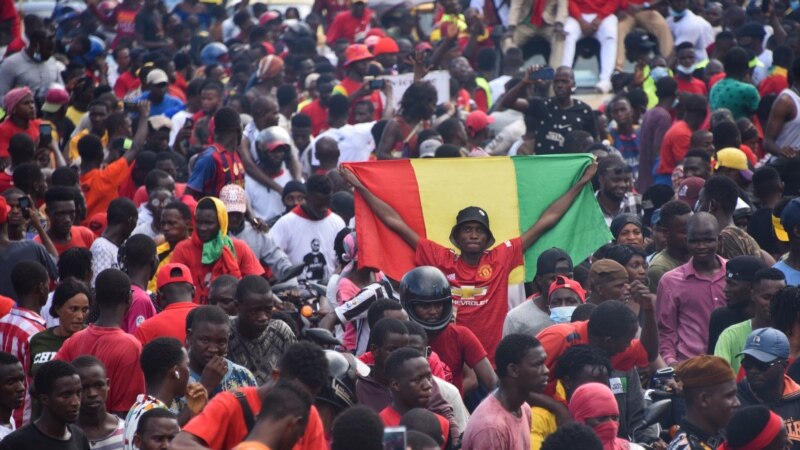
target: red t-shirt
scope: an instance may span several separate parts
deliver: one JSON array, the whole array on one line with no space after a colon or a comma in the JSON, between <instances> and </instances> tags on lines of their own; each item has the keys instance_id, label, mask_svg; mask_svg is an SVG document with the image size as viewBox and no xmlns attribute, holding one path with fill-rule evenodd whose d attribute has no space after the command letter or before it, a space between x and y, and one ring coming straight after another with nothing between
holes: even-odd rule
<instances>
[{"instance_id":1,"label":"red t-shirt","mask_svg":"<svg viewBox=\"0 0 800 450\"><path fill-rule=\"evenodd\" d=\"M440 359L437 353L434 350L427 358L432 374L436 377L446 381L452 384L453 377L451 369ZM368 351L356 357L360 360L360 361L369 366L373 366L375 362L373 353Z\"/></svg>"},{"instance_id":2,"label":"red t-shirt","mask_svg":"<svg viewBox=\"0 0 800 450\"><path fill-rule=\"evenodd\" d=\"M499 244L494 248L483 253L477 266L470 266L452 250L421 237L417 245L415 257L415 265L432 265L442 270L450 283L454 308L457 309L456 322L468 328L483 342L490 361L494 366L494 352L502 337L502 328L508 309L508 276L513 269L523 264L523 255L520 237Z\"/></svg>"},{"instance_id":3,"label":"red t-shirt","mask_svg":"<svg viewBox=\"0 0 800 450\"><path fill-rule=\"evenodd\" d=\"M349 111L348 118L349 123L353 124L355 119L354 114L354 105L363 100L368 100L373 104L374 112L374 119L379 121L383 113L383 103L380 94L378 90L373 90L369 95L361 97L351 101L351 107ZM363 83L358 82L349 77L346 77L341 81L339 85L335 87L333 93L337 95L337 93L349 96L361 89Z\"/></svg>"},{"instance_id":4,"label":"red t-shirt","mask_svg":"<svg viewBox=\"0 0 800 450\"><path fill-rule=\"evenodd\" d=\"M110 382L110 387L107 400L107 411L114 413L127 412L135 402L137 396L145 391L144 378L139 361L142 350L142 345L137 339L118 328L101 327L91 323L87 328L76 333L66 340L56 355L55 359L71 362L77 357L83 355L91 355L97 357L105 366Z\"/></svg>"},{"instance_id":5,"label":"red t-shirt","mask_svg":"<svg viewBox=\"0 0 800 450\"><path fill-rule=\"evenodd\" d=\"M120 74L115 83L114 88L114 92L117 97L122 99L129 93L134 91L141 85L141 81L136 77L128 71Z\"/></svg>"},{"instance_id":6,"label":"red t-shirt","mask_svg":"<svg viewBox=\"0 0 800 450\"><path fill-rule=\"evenodd\" d=\"M172 256L171 263L181 263L187 266L193 275L196 289L196 293L193 302L202 305L207 304L208 292L211 281L213 265L205 265L201 263L202 253L202 247L195 244L192 239L186 239L178 244L173 251ZM247 244L238 239L231 237L239 266L242 276L253 275L262 275L264 270L259 261Z\"/></svg>"},{"instance_id":7,"label":"red t-shirt","mask_svg":"<svg viewBox=\"0 0 800 450\"><path fill-rule=\"evenodd\" d=\"M248 433L244 418L244 414L239 401L231 391L226 391L218 394L211 399L201 413L193 418L181 430L189 433L202 440L207 447L212 450L229 450L244 440ZM323 425L317 409L312 405L310 410L308 422L304 433L292 450L319 450L328 448L324 435ZM244 393L247 401L253 413L254 417L258 417L262 404L256 387L242 387L237 390Z\"/></svg>"},{"instance_id":8,"label":"red t-shirt","mask_svg":"<svg viewBox=\"0 0 800 450\"><path fill-rule=\"evenodd\" d=\"M62 244L62 243L53 242L54 245L59 255L63 254L67 250L74 247L90 248L96 237L96 236L92 230L83 226L73 226L71 229L71 240L67 243ZM41 243L41 237L37 234L34 238L35 242Z\"/></svg>"},{"instance_id":9,"label":"red t-shirt","mask_svg":"<svg viewBox=\"0 0 800 450\"><path fill-rule=\"evenodd\" d=\"M364 13L361 18L357 18L352 15L351 11L344 11L336 15L328 29L326 43L331 45L341 38L347 39L351 45L354 43L356 34L363 33L369 30L370 22L373 12L369 9L365 9Z\"/></svg>"},{"instance_id":10,"label":"red t-shirt","mask_svg":"<svg viewBox=\"0 0 800 450\"><path fill-rule=\"evenodd\" d=\"M452 371L452 382L461 392L463 383L463 366L465 362L470 367L474 367L479 361L488 356L481 343L475 335L470 329L459 325L451 324L437 334L429 336L429 344L434 352L438 354L442 360Z\"/></svg>"},{"instance_id":11,"label":"red t-shirt","mask_svg":"<svg viewBox=\"0 0 800 450\"><path fill-rule=\"evenodd\" d=\"M589 343L588 328L588 321L581 321L577 322L552 325L543 330L536 336L547 354L545 363L549 370L549 380L546 393L553 396L555 389L554 369L557 360L568 347ZM621 371L628 371L636 367L645 367L649 365L649 359L646 351L638 339L633 339L629 347L624 351L612 357L611 362L613 369Z\"/></svg>"},{"instance_id":12,"label":"red t-shirt","mask_svg":"<svg viewBox=\"0 0 800 450\"><path fill-rule=\"evenodd\" d=\"M402 415L390 405L389 405L378 414L386 427L395 427L400 425L402 417ZM439 414L433 413L436 417L442 430L443 442L447 443L449 438L450 425L448 420Z\"/></svg>"},{"instance_id":13,"label":"red t-shirt","mask_svg":"<svg viewBox=\"0 0 800 450\"><path fill-rule=\"evenodd\" d=\"M143 345L159 337L172 337L183 343L186 338L186 318L191 310L199 306L192 302L179 302L170 304L162 311L156 315L145 320L142 324L138 326L133 334Z\"/></svg>"},{"instance_id":14,"label":"red t-shirt","mask_svg":"<svg viewBox=\"0 0 800 450\"><path fill-rule=\"evenodd\" d=\"M10 139L15 135L19 133L25 133L29 135L36 144L40 137L39 128L41 121L37 119L29 120L28 129L18 128L10 119L5 119L0 125L0 158L6 158L10 157L8 151Z\"/></svg>"},{"instance_id":15,"label":"red t-shirt","mask_svg":"<svg viewBox=\"0 0 800 450\"><path fill-rule=\"evenodd\" d=\"M311 120L312 126L312 135L316 136L328 128L328 109L322 106L319 99L316 99L301 109L300 113L308 116Z\"/></svg>"},{"instance_id":16,"label":"red t-shirt","mask_svg":"<svg viewBox=\"0 0 800 450\"><path fill-rule=\"evenodd\" d=\"M773 74L762 80L758 87L760 97L762 98L768 95L779 95L784 89L788 89L789 85L786 75L780 74Z\"/></svg>"},{"instance_id":17,"label":"red t-shirt","mask_svg":"<svg viewBox=\"0 0 800 450\"><path fill-rule=\"evenodd\" d=\"M692 131L688 124L684 120L679 120L670 127L663 138L660 153L660 159L656 174L662 174L671 175L675 168L678 162L682 161L689 149Z\"/></svg>"},{"instance_id":18,"label":"red t-shirt","mask_svg":"<svg viewBox=\"0 0 800 450\"><path fill-rule=\"evenodd\" d=\"M694 77L687 80L681 77L674 77L677 82L679 92L683 92L691 94L697 94L707 96L708 92L707 88L704 82Z\"/></svg>"}]
</instances>

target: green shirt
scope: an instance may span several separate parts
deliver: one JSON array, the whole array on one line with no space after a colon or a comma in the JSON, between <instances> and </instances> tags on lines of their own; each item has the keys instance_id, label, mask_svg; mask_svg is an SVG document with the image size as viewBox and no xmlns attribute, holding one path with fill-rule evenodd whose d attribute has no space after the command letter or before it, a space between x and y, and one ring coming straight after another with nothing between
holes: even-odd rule
<instances>
[{"instance_id":1,"label":"green shirt","mask_svg":"<svg viewBox=\"0 0 800 450\"><path fill-rule=\"evenodd\" d=\"M665 273L678 267L686 263L674 258L668 254L666 250L662 250L654 256L650 263L647 271L647 275L649 287L652 293L656 293L659 281Z\"/></svg>"},{"instance_id":2,"label":"green shirt","mask_svg":"<svg viewBox=\"0 0 800 450\"><path fill-rule=\"evenodd\" d=\"M714 354L724 359L729 362L735 373L738 373L741 362L741 358L736 356L743 351L747 338L752 331L752 324L750 319L745 321L732 325L725 329L720 335L715 348Z\"/></svg>"},{"instance_id":3,"label":"green shirt","mask_svg":"<svg viewBox=\"0 0 800 450\"><path fill-rule=\"evenodd\" d=\"M30 343L30 351L31 359L30 376L33 377L40 366L45 363L53 359L56 354L63 344L68 338L68 336L61 337L54 334L54 330L58 327L51 327L32 336Z\"/></svg>"},{"instance_id":4,"label":"green shirt","mask_svg":"<svg viewBox=\"0 0 800 450\"><path fill-rule=\"evenodd\" d=\"M742 118L750 118L757 110L759 105L760 97L756 87L751 84L742 82L731 78L725 78L714 85L709 95L709 101L712 112L722 107L730 110L735 120Z\"/></svg>"}]
</instances>

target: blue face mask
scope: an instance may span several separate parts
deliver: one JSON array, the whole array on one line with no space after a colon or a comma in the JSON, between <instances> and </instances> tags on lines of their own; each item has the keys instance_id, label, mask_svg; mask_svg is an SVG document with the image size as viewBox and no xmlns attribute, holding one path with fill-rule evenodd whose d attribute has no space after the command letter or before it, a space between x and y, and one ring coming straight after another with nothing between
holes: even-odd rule
<instances>
[{"instance_id":1,"label":"blue face mask","mask_svg":"<svg viewBox=\"0 0 800 450\"><path fill-rule=\"evenodd\" d=\"M662 78L669 76L669 71L666 67L660 66L656 66L651 69L650 73L650 77L655 81L657 81Z\"/></svg>"},{"instance_id":2,"label":"blue face mask","mask_svg":"<svg viewBox=\"0 0 800 450\"><path fill-rule=\"evenodd\" d=\"M550 308L550 318L555 324L568 323L570 322L574 311L576 308L576 306L564 306L560 307Z\"/></svg>"},{"instance_id":3,"label":"blue face mask","mask_svg":"<svg viewBox=\"0 0 800 450\"><path fill-rule=\"evenodd\" d=\"M672 17L677 19L682 17L685 16L687 10L685 9L681 11L680 12L676 11L670 7L669 10L669 12Z\"/></svg>"}]
</instances>

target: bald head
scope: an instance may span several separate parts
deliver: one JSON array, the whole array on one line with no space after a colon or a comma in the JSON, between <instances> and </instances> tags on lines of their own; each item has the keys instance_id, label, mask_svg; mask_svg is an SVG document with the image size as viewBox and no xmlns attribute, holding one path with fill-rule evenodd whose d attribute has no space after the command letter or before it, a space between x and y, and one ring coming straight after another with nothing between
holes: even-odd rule
<instances>
[{"instance_id":1,"label":"bald head","mask_svg":"<svg viewBox=\"0 0 800 450\"><path fill-rule=\"evenodd\" d=\"M340 154L337 141L332 138L326 136L318 139L315 145L315 157L319 160L322 167L328 167L337 165Z\"/></svg>"},{"instance_id":2,"label":"bald head","mask_svg":"<svg viewBox=\"0 0 800 450\"><path fill-rule=\"evenodd\" d=\"M714 215L707 212L698 212L691 216L687 224L687 235L690 240L694 234L709 231L713 231L714 235L718 235L720 230L718 222Z\"/></svg>"}]
</instances>

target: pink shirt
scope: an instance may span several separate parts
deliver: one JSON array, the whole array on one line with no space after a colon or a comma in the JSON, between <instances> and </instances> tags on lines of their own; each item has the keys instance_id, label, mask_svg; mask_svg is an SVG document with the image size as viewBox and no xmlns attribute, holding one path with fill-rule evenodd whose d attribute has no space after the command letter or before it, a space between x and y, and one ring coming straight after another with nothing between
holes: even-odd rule
<instances>
[{"instance_id":1,"label":"pink shirt","mask_svg":"<svg viewBox=\"0 0 800 450\"><path fill-rule=\"evenodd\" d=\"M462 450L507 449L531 449L530 439L531 429L531 411L529 405L525 402L521 407L522 413L519 418L506 410L493 394L489 394L480 404L471 416L462 440Z\"/></svg>"},{"instance_id":2,"label":"pink shirt","mask_svg":"<svg viewBox=\"0 0 800 450\"><path fill-rule=\"evenodd\" d=\"M659 328L659 353L668 365L688 359L706 352L708 344L709 322L713 310L726 305L724 292L726 268L726 260L717 255L722 267L710 278L696 272L692 260L664 274L659 283L657 292L656 311Z\"/></svg>"},{"instance_id":3,"label":"pink shirt","mask_svg":"<svg viewBox=\"0 0 800 450\"><path fill-rule=\"evenodd\" d=\"M133 334L136 330L138 326L142 324L145 320L156 315L156 310L149 295L141 288L132 284L132 301L129 309L123 319L121 327L126 333Z\"/></svg>"}]
</instances>

